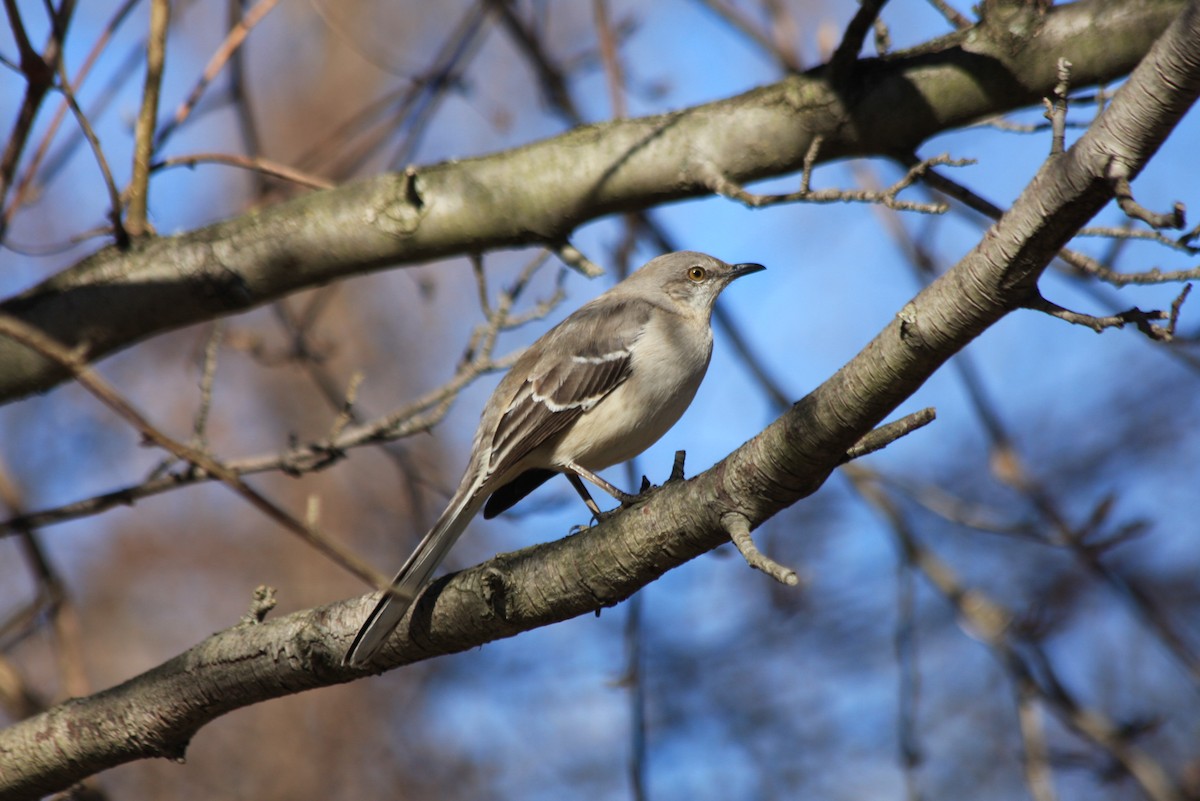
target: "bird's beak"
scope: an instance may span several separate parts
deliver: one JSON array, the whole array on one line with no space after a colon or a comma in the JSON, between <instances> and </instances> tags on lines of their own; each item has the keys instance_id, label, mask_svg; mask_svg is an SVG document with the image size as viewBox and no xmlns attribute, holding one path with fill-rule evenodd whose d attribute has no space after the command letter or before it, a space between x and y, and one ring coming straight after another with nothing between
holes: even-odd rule
<instances>
[{"instance_id":1,"label":"bird's beak","mask_svg":"<svg viewBox=\"0 0 1200 801\"><path fill-rule=\"evenodd\" d=\"M763 265L755 263L741 263L732 265L732 269L729 275L729 280L731 281L746 275L763 271L766 269Z\"/></svg>"}]
</instances>

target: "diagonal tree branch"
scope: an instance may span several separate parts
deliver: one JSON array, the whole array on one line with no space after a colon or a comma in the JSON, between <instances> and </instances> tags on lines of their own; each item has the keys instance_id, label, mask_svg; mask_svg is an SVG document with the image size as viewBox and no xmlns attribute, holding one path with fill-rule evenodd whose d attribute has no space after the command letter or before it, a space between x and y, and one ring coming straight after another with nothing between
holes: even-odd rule
<instances>
[{"instance_id":1,"label":"diagonal tree branch","mask_svg":"<svg viewBox=\"0 0 1200 801\"><path fill-rule=\"evenodd\" d=\"M125 252L109 247L3 304L0 308L72 347L84 345L92 360L162 332L254 307L293 292L361 273L493 248L562 243L580 224L611 214L708 194L712 169L738 184L800 170L815 137L822 137L819 159L910 152L929 136L981 118L1038 102L1057 84L1057 59L1070 59L1075 86L1110 81L1129 71L1182 6L1180 0L1084 0L1042 12L1030 6L943 38L923 49L859 62L847 87L831 88L824 67L724 100L671 113L585 127L511 151L473 159L417 167L306 196L195 231L140 243ZM54 386L66 376L55 364L20 346L0 343L0 399L7 401ZM1076 35L1083 24L1090 36Z\"/></svg>"},{"instance_id":2,"label":"diagonal tree branch","mask_svg":"<svg viewBox=\"0 0 1200 801\"><path fill-rule=\"evenodd\" d=\"M245 623L218 633L183 654L108 691L66 703L0 732L0 798L27 797L60 789L93 772L141 757L182 757L190 736L207 722L235 708L312 688L349 681L364 674L465 649L616 604L665 572L728 541L720 520L728 513L741 514L756 526L815 490L852 447L951 356L1029 297L1049 262L1070 237L1113 197L1109 172L1114 160L1134 176L1147 162L1200 92L1200 2L1195 2L1173 24L1089 131L1065 153L1050 158L1010 209L962 261L919 293L864 350L830 379L718 465L690 481L671 482L633 508L582 534L502 556L436 582L421 598L373 668L359 672L340 666L340 657L372 599L365 596L263 623Z\"/></svg>"}]
</instances>

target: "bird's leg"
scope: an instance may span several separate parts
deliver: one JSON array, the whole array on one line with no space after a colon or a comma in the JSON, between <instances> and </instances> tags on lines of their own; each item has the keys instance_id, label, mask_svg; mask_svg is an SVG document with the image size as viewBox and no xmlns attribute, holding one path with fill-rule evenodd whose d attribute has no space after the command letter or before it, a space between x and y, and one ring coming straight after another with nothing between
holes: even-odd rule
<instances>
[{"instance_id":1,"label":"bird's leg","mask_svg":"<svg viewBox=\"0 0 1200 801\"><path fill-rule=\"evenodd\" d=\"M572 485L576 490L594 516L599 519L602 514L601 510L592 498L579 476L572 472L566 472L565 474Z\"/></svg>"},{"instance_id":2,"label":"bird's leg","mask_svg":"<svg viewBox=\"0 0 1200 801\"><path fill-rule=\"evenodd\" d=\"M591 500L584 487L579 481L579 477L586 479L607 492L625 506L632 504L637 500L637 496L626 493L596 474L584 468L573 462L564 465L568 472L567 475L573 478L572 482L585 498L585 504ZM589 507L596 511L593 507L594 503L589 503Z\"/></svg>"}]
</instances>

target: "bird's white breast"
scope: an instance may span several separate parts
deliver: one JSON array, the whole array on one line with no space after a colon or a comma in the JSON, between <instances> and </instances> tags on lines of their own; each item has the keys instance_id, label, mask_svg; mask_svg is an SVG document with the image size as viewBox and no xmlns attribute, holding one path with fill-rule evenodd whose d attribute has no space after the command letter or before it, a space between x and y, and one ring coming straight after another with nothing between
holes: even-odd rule
<instances>
[{"instance_id":1,"label":"bird's white breast","mask_svg":"<svg viewBox=\"0 0 1200 801\"><path fill-rule=\"evenodd\" d=\"M585 468L595 471L633 458L655 442L678 421L693 399L707 369L712 349L712 335L707 320L673 314L653 315L647 329L632 347L632 371L630 377L578 420L558 443L550 460L551 464L561 465L572 458Z\"/></svg>"}]
</instances>

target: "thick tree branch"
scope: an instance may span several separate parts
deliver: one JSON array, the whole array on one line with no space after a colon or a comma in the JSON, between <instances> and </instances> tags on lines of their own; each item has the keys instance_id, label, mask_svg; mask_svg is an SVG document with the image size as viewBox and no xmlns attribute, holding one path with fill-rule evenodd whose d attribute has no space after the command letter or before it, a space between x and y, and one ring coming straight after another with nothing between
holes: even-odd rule
<instances>
[{"instance_id":1,"label":"thick tree branch","mask_svg":"<svg viewBox=\"0 0 1200 801\"><path fill-rule=\"evenodd\" d=\"M1136 175L1200 92L1200 4L1195 2L1180 16L1089 131L1065 153L1049 159L1024 192L970 254L913 299L865 349L833 377L715 467L690 481L668 483L641 503L582 534L498 557L480 566L440 579L424 594L372 669L376 671L469 648L618 603L663 573L729 540L721 518L738 513L755 526L814 491L859 440L957 351L1029 297L1046 266L1072 234L1110 200L1109 166L1115 158ZM123 762L151 756L181 756L191 735L208 721L237 707L364 675L341 666L340 657L372 600L365 596L260 624L243 624L217 634L182 655L109 691L69 702L0 732L0 798L25 797L66 787L79 778Z\"/></svg>"},{"instance_id":2,"label":"thick tree branch","mask_svg":"<svg viewBox=\"0 0 1200 801\"><path fill-rule=\"evenodd\" d=\"M910 152L929 136L969 122L1041 101L1056 86L1058 58L1070 59L1074 86L1112 81L1129 71L1182 6L1181 0L1085 0L1042 12L1029 7L943 38L920 50L858 62L846 87L830 88L824 67L721 101L668 114L588 126L511 151L474 159L424 166L309 195L192 232L141 243L124 252L109 247L0 306L0 311L18 317L71 347L83 344L92 360L159 333L256 306L293 292L370 271L493 248L561 243L581 224L599 217L710 193L703 164L738 184L800 170L814 138L822 137L819 159ZM25 348L6 342L0 346L0 399L7 401L51 387L66 376L60 368Z\"/></svg>"}]
</instances>

